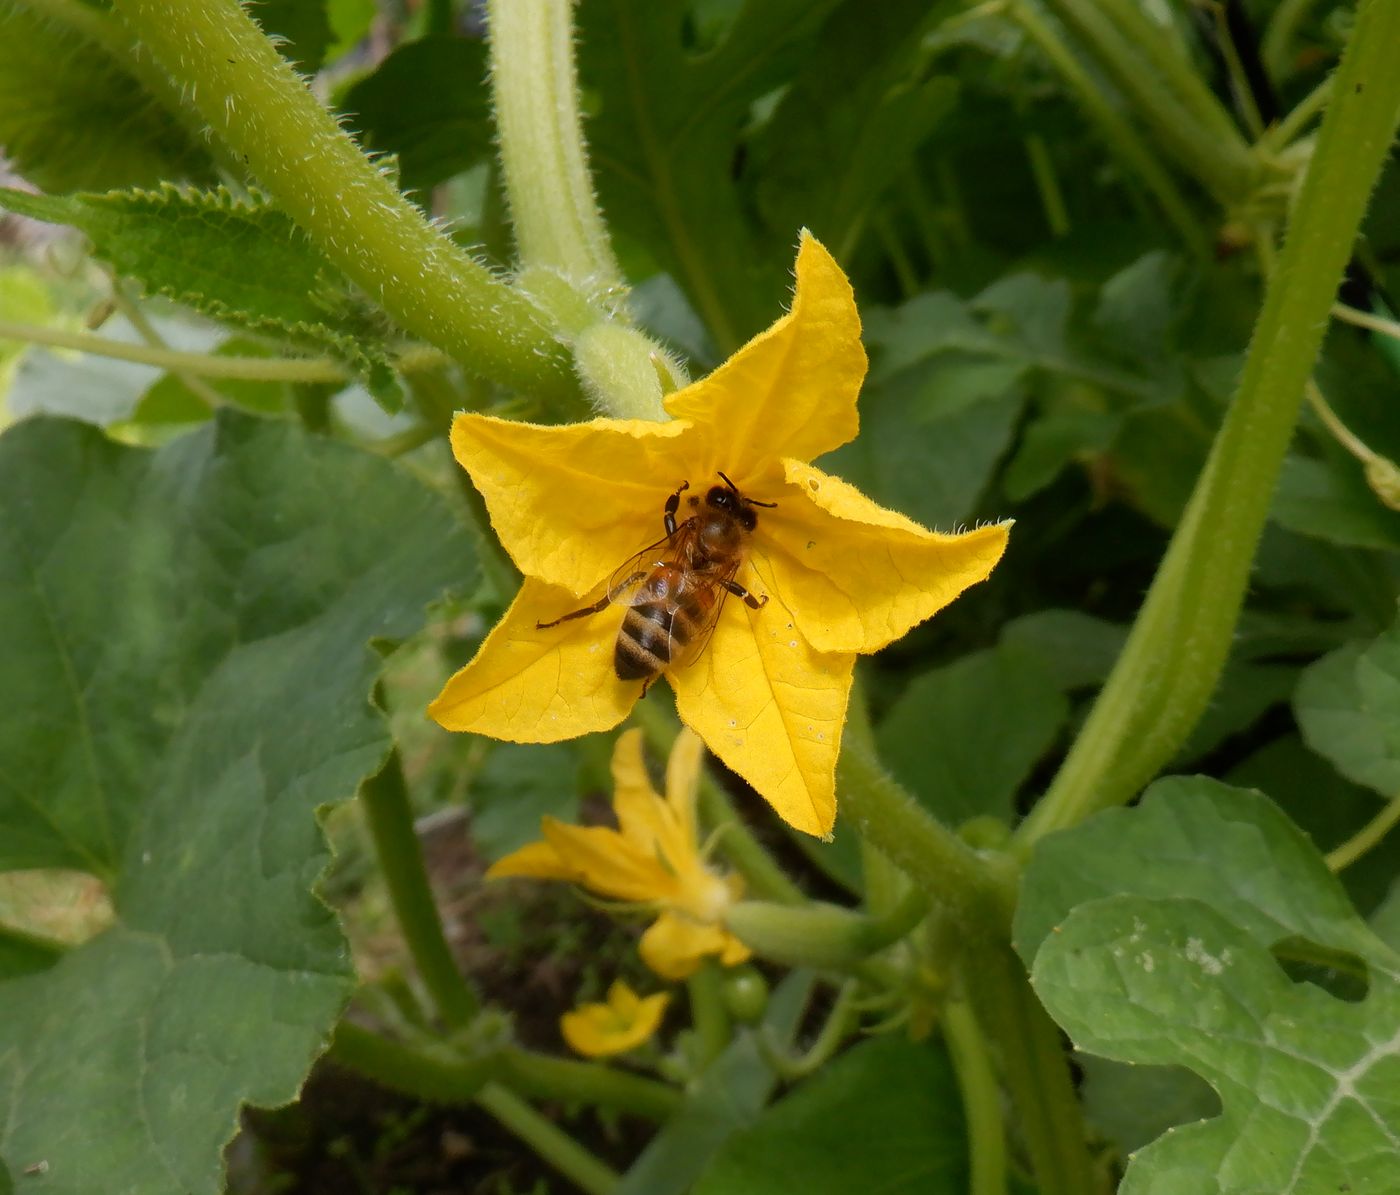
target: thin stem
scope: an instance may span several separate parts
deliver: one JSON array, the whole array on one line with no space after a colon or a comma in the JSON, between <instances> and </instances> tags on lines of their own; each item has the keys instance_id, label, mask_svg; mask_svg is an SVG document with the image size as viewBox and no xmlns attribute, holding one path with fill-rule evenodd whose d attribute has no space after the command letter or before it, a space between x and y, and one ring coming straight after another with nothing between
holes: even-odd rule
<instances>
[{"instance_id":1,"label":"thin stem","mask_svg":"<svg viewBox=\"0 0 1400 1195\"><path fill-rule=\"evenodd\" d=\"M260 358L233 356L225 357L132 344L90 334L0 320L0 340L11 340L79 351L105 357L149 365L173 373L188 373L194 376L262 381L317 382L343 382L349 380L350 373L345 366L329 358Z\"/></svg>"},{"instance_id":2,"label":"thin stem","mask_svg":"<svg viewBox=\"0 0 1400 1195\"><path fill-rule=\"evenodd\" d=\"M1091 1163L1086 1145L1087 1135L1073 1080L1057 1027L1036 998L1021 962L1006 943L986 941L973 944L966 957L962 977L977 1018L994 1047L1002 1075L1010 1095L1017 1125L1029 1153L1039 1195L1081 1195L1093 1189Z\"/></svg>"},{"instance_id":3,"label":"thin stem","mask_svg":"<svg viewBox=\"0 0 1400 1195\"><path fill-rule=\"evenodd\" d=\"M1005 1195L1007 1188L1007 1157L1005 1125L1001 1104L1001 1093L990 1053L975 1015L965 1000L950 1000L944 1006L941 1020L943 1035L959 1086L967 1124L968 1148L971 1170L969 1195Z\"/></svg>"},{"instance_id":4,"label":"thin stem","mask_svg":"<svg viewBox=\"0 0 1400 1195\"><path fill-rule=\"evenodd\" d=\"M1298 138L1307 127L1325 108L1331 97L1334 77L1329 74L1273 126L1265 131L1260 138L1260 143L1276 150L1282 149Z\"/></svg>"},{"instance_id":5,"label":"thin stem","mask_svg":"<svg viewBox=\"0 0 1400 1195\"><path fill-rule=\"evenodd\" d=\"M470 1024L478 1009L478 1000L459 969L448 947L429 882L411 811L399 756L395 749L378 774L363 784L359 794L394 911L409 951L444 1023L453 1030Z\"/></svg>"},{"instance_id":6,"label":"thin stem","mask_svg":"<svg viewBox=\"0 0 1400 1195\"><path fill-rule=\"evenodd\" d=\"M1359 858L1375 847L1400 820L1400 794L1396 794L1360 831L1325 855L1326 864L1332 872L1337 873L1356 862Z\"/></svg>"},{"instance_id":7,"label":"thin stem","mask_svg":"<svg viewBox=\"0 0 1400 1195\"><path fill-rule=\"evenodd\" d=\"M712 958L707 958L698 970L688 978L687 985L692 1021L699 1043L701 1069L705 1068L719 1056L730 1042L731 1026L722 991L722 975L719 964Z\"/></svg>"},{"instance_id":8,"label":"thin stem","mask_svg":"<svg viewBox=\"0 0 1400 1195\"><path fill-rule=\"evenodd\" d=\"M494 1083L487 1083L475 1097L476 1103L488 1112L500 1123L524 1142L544 1161L576 1184L589 1195L609 1195L621 1182L620 1176L574 1139L508 1089Z\"/></svg>"},{"instance_id":9,"label":"thin stem","mask_svg":"<svg viewBox=\"0 0 1400 1195\"><path fill-rule=\"evenodd\" d=\"M645 1077L598 1064L550 1056L512 1047L500 1053L496 1074L498 1081L523 1094L542 1099L581 1103L627 1113L658 1122L668 1120L680 1107L684 1098L675 1088Z\"/></svg>"},{"instance_id":10,"label":"thin stem","mask_svg":"<svg viewBox=\"0 0 1400 1195\"><path fill-rule=\"evenodd\" d=\"M130 296L118 278L114 274L111 279L113 297L122 313L148 346L166 351L168 345L137 303ZM212 387L194 374L186 370L179 370L172 373L186 388L209 408L214 409L224 405L225 399Z\"/></svg>"},{"instance_id":11,"label":"thin stem","mask_svg":"<svg viewBox=\"0 0 1400 1195\"><path fill-rule=\"evenodd\" d=\"M489 15L492 84L503 174L522 264L552 268L596 296L622 293L623 283L590 180L577 96L570 0L490 0Z\"/></svg>"},{"instance_id":12,"label":"thin stem","mask_svg":"<svg viewBox=\"0 0 1400 1195\"><path fill-rule=\"evenodd\" d=\"M1075 824L1096 810L1126 802L1175 754L1207 705L1229 650L1253 557L1342 273L1400 116L1400 71L1394 70L1390 52L1400 40L1400 6L1386 0L1362 0L1350 44L1339 68L1334 102L1328 109L1276 268L1270 276L1239 388L1123 651L1049 792L1017 832L1023 851L1047 833Z\"/></svg>"},{"instance_id":13,"label":"thin stem","mask_svg":"<svg viewBox=\"0 0 1400 1195\"><path fill-rule=\"evenodd\" d=\"M1368 464L1378 459L1377 455L1346 426L1330 405L1314 380L1310 378L1305 386L1305 395L1311 408L1334 438L1346 451L1363 464Z\"/></svg>"},{"instance_id":14,"label":"thin stem","mask_svg":"<svg viewBox=\"0 0 1400 1195\"><path fill-rule=\"evenodd\" d=\"M811 1045L802 1053L794 1053L782 1041L772 1026L764 1025L758 1039L760 1049L766 1062L783 1080L792 1081L810 1076L833 1057L859 1019L856 997L860 985L857 979L847 979L840 988L831 1009Z\"/></svg>"},{"instance_id":15,"label":"thin stem","mask_svg":"<svg viewBox=\"0 0 1400 1195\"><path fill-rule=\"evenodd\" d=\"M1332 316L1344 322L1400 340L1400 322L1357 309L1341 303L1335 303L1331 309Z\"/></svg>"},{"instance_id":16,"label":"thin stem","mask_svg":"<svg viewBox=\"0 0 1400 1195\"><path fill-rule=\"evenodd\" d=\"M1229 78L1231 89L1236 98L1238 109L1251 137L1256 139L1264 133L1265 126L1253 89L1244 69L1234 37L1232 33L1223 3L1216 3L1211 7L1210 14L1214 20L1216 45L1224 61Z\"/></svg>"},{"instance_id":17,"label":"thin stem","mask_svg":"<svg viewBox=\"0 0 1400 1195\"><path fill-rule=\"evenodd\" d=\"M1009 8L1009 14L1039 48L1059 74L1121 162L1140 179L1184 243L1198 256L1206 251L1206 240L1198 218L1170 175L1130 123L1105 96L1102 88L1063 41L1057 29L1028 0L1018 0Z\"/></svg>"},{"instance_id":18,"label":"thin stem","mask_svg":"<svg viewBox=\"0 0 1400 1195\"><path fill-rule=\"evenodd\" d=\"M1250 186L1254 168L1247 144L1223 108L1168 36L1133 6L1118 0L1046 0L1046 5L1082 39L1162 145L1224 205L1245 198Z\"/></svg>"},{"instance_id":19,"label":"thin stem","mask_svg":"<svg viewBox=\"0 0 1400 1195\"><path fill-rule=\"evenodd\" d=\"M242 5L191 0L114 0L114 8L221 139L238 152L260 183L301 226L323 253L407 330L444 350L465 366L506 385L549 396L555 402L580 410L582 401L566 350L531 299L492 275L432 225L362 153L269 42Z\"/></svg>"},{"instance_id":20,"label":"thin stem","mask_svg":"<svg viewBox=\"0 0 1400 1195\"><path fill-rule=\"evenodd\" d=\"M697 807L703 823L711 828L719 850L744 879L749 893L760 898L786 904L803 904L806 899L804 893L782 870L744 824L730 802L727 794L707 771L701 772ZM641 726L652 749L663 756L669 753L679 729L677 721L658 703L643 701L634 706L633 719Z\"/></svg>"},{"instance_id":21,"label":"thin stem","mask_svg":"<svg viewBox=\"0 0 1400 1195\"><path fill-rule=\"evenodd\" d=\"M1317 0L1279 0L1267 25L1261 41L1261 58L1273 82L1277 85L1294 73L1289 58L1291 46L1298 28L1316 5Z\"/></svg>"},{"instance_id":22,"label":"thin stem","mask_svg":"<svg viewBox=\"0 0 1400 1195\"><path fill-rule=\"evenodd\" d=\"M1033 178L1041 200L1047 223L1052 235L1057 238L1067 235L1071 228L1070 218L1054 167L1044 139L1039 134L1030 134L1023 139Z\"/></svg>"}]
</instances>

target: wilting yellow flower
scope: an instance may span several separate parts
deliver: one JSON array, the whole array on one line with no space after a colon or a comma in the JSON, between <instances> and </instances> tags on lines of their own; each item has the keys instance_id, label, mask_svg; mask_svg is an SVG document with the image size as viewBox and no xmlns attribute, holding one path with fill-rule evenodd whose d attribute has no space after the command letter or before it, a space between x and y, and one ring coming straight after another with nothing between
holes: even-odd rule
<instances>
[{"instance_id":1,"label":"wilting yellow flower","mask_svg":"<svg viewBox=\"0 0 1400 1195\"><path fill-rule=\"evenodd\" d=\"M472 661L451 679L429 710L444 727L515 741L547 743L613 727L627 717L644 682L618 679L612 654L625 611L615 606L591 616L540 628L606 593L619 566L663 534L663 505L684 481L693 499L729 478L739 494L758 503L747 559L733 579L768 602L757 610L738 599L724 603L706 650L665 670L683 720L794 827L820 836L829 833L835 817L835 771L856 654L878 651L986 577L1005 549L1009 523L952 536L929 531L806 463L854 438L858 427L856 400L867 366L850 282L823 247L804 233L798 257L793 309L705 378L665 399L670 422L604 419L566 426L537 426L472 414L457 415L451 437L455 455L483 496L501 542L526 577L518 597ZM666 544L651 555L665 560Z\"/></svg>"},{"instance_id":2,"label":"wilting yellow flower","mask_svg":"<svg viewBox=\"0 0 1400 1195\"><path fill-rule=\"evenodd\" d=\"M604 1057L626 1052L648 1040L657 1030L670 999L670 993L660 992L644 998L637 995L625 982L618 980L610 986L606 1003L584 1004L561 1016L560 1027L565 1040L574 1051L589 1057Z\"/></svg>"},{"instance_id":3,"label":"wilting yellow flower","mask_svg":"<svg viewBox=\"0 0 1400 1195\"><path fill-rule=\"evenodd\" d=\"M619 828L570 826L547 816L541 819L543 841L530 843L498 861L487 871L487 879L517 876L571 881L598 895L659 910L660 916L641 937L640 956L654 972L668 979L682 979L695 972L705 956L716 955L726 966L746 961L751 952L723 927L723 915L743 891L739 876L723 876L709 870L698 848L695 803L704 744L691 732L681 731L668 762L665 798L655 792L646 772L639 729L620 735L613 757L614 802Z\"/></svg>"}]
</instances>

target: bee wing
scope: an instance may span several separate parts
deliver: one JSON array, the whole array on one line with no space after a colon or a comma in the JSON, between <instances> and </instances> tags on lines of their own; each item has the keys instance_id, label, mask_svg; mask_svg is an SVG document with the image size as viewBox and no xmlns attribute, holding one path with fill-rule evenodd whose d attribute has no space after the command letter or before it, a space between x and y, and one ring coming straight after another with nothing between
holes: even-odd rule
<instances>
[{"instance_id":1,"label":"bee wing","mask_svg":"<svg viewBox=\"0 0 1400 1195\"><path fill-rule=\"evenodd\" d=\"M742 561L737 559L718 579L710 579L706 585L711 601L704 619L686 646L672 661L672 667L687 667L702 655L714 633L729 593L725 583L733 580L739 570Z\"/></svg>"},{"instance_id":2,"label":"bee wing","mask_svg":"<svg viewBox=\"0 0 1400 1195\"><path fill-rule=\"evenodd\" d=\"M677 542L689 525L684 523L674 535L668 535L644 548L625 561L614 571L607 588L608 599L611 604L633 606L645 599L641 591L644 582L654 569L675 556Z\"/></svg>"}]
</instances>

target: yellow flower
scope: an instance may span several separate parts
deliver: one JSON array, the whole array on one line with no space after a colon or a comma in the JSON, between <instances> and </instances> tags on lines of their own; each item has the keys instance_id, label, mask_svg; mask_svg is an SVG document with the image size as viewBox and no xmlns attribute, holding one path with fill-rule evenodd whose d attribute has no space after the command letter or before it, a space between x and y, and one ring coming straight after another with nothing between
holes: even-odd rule
<instances>
[{"instance_id":1,"label":"yellow flower","mask_svg":"<svg viewBox=\"0 0 1400 1195\"><path fill-rule=\"evenodd\" d=\"M561 1016L560 1027L565 1040L575 1052L590 1057L604 1057L626 1052L650 1038L658 1028L670 999L670 993L660 992L642 999L624 982L619 979L610 986L606 1003L584 1004Z\"/></svg>"},{"instance_id":2,"label":"yellow flower","mask_svg":"<svg viewBox=\"0 0 1400 1195\"><path fill-rule=\"evenodd\" d=\"M663 505L683 481L695 498L725 477L758 506L747 559L734 580L768 602L756 610L739 599L724 604L706 649L666 671L682 719L793 826L815 835L829 834L835 818L835 769L856 654L878 651L986 577L1005 549L1009 523L952 536L929 531L806 463L856 436L856 399L867 367L851 284L822 245L804 232L797 261L793 309L705 378L666 398L670 421L598 419L569 426L537 426L472 414L458 414L451 435L454 453L482 495L501 542L526 576L520 594L472 661L450 680L429 711L445 727L513 741L549 742L611 728L628 716L644 682L618 679L612 653L625 610L618 608L540 628L606 593L618 567L663 533Z\"/></svg>"},{"instance_id":3,"label":"yellow flower","mask_svg":"<svg viewBox=\"0 0 1400 1195\"><path fill-rule=\"evenodd\" d=\"M695 804L704 744L691 732L682 730L668 760L665 799L655 792L646 772L639 729L620 735L612 761L618 829L570 826L547 816L541 820L543 841L530 843L496 862L487 872L488 880L512 876L569 880L599 895L659 909L661 914L643 935L639 950L650 969L667 979L684 979L696 970L705 956L717 955L726 966L745 961L751 952L722 926L725 911L743 893L740 877L718 875L708 869L698 849Z\"/></svg>"}]
</instances>

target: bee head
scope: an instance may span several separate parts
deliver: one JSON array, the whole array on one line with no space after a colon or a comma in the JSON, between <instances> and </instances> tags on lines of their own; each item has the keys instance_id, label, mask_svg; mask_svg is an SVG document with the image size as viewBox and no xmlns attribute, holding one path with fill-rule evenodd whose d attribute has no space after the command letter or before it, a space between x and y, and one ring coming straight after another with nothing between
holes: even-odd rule
<instances>
[{"instance_id":1,"label":"bee head","mask_svg":"<svg viewBox=\"0 0 1400 1195\"><path fill-rule=\"evenodd\" d=\"M722 471L719 475L726 484L712 486L706 494L705 502L707 506L723 511L737 519L745 530L751 532L756 526L757 518L752 506L774 507L775 503L761 502L743 496L731 480Z\"/></svg>"}]
</instances>

